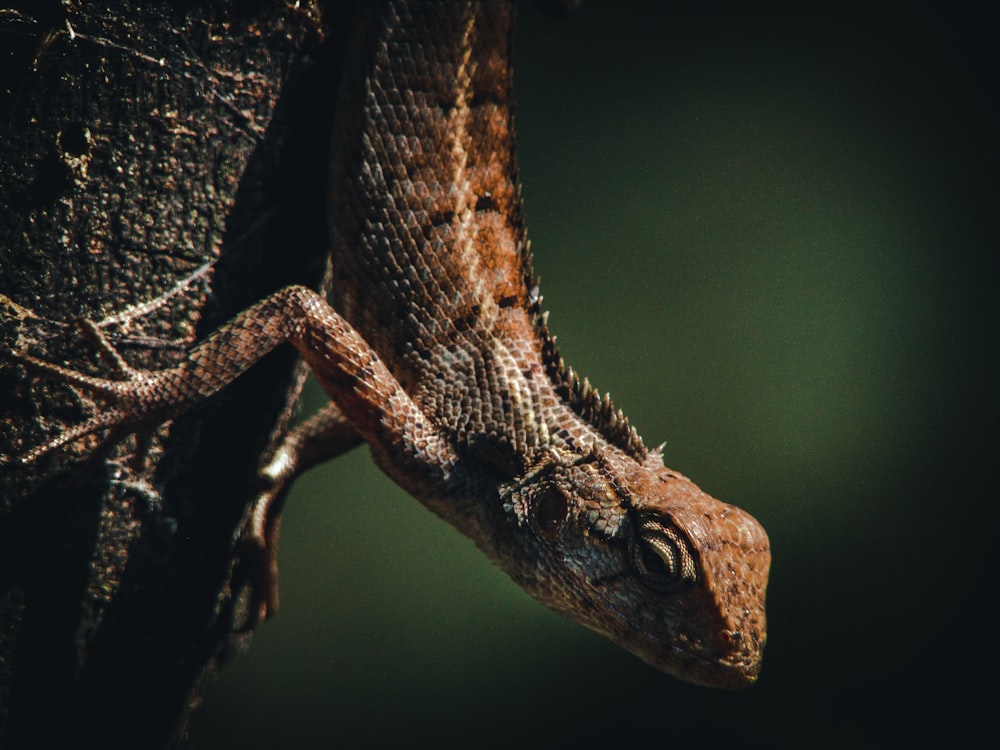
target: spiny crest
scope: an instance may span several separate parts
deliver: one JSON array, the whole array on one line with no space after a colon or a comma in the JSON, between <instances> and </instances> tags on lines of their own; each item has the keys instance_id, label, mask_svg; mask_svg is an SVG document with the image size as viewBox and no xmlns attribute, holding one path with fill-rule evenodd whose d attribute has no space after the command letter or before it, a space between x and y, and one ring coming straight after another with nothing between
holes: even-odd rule
<instances>
[{"instance_id":1,"label":"spiny crest","mask_svg":"<svg viewBox=\"0 0 1000 750\"><path fill-rule=\"evenodd\" d=\"M522 276L529 292L529 310L541 348L543 364L560 397L582 418L593 426L602 436L640 462L644 461L649 453L637 431L620 409L615 409L609 394L602 395L585 377L582 381L573 369L567 365L559 354L555 339L548 328L548 312L542 312L538 280L534 277L529 240L521 243Z\"/></svg>"},{"instance_id":2,"label":"spiny crest","mask_svg":"<svg viewBox=\"0 0 1000 750\"><path fill-rule=\"evenodd\" d=\"M573 410L597 429L604 437L640 462L646 461L648 451L637 431L620 409L615 409L608 393L603 396L585 377L582 381L571 367L567 366L556 350L553 338L550 334L543 344L543 358L550 377L556 385L557 391Z\"/></svg>"}]
</instances>

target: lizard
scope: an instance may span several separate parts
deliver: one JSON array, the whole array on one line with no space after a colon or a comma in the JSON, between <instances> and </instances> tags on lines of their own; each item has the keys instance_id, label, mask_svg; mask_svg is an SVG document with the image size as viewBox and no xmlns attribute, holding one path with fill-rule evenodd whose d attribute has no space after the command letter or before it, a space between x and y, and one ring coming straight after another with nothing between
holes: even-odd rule
<instances>
[{"instance_id":1,"label":"lizard","mask_svg":"<svg viewBox=\"0 0 1000 750\"><path fill-rule=\"evenodd\" d=\"M331 401L322 411L295 430L261 466L262 491L250 509L249 535L263 551L261 617L276 608L275 518L287 486L305 469L365 442L379 468L420 502L466 535L536 600L623 646L656 668L696 684L726 688L746 687L757 680L766 637L765 594L770 563L768 534L749 513L711 497L685 476L664 466L662 450L648 448L623 413L561 359L534 276L514 149L512 46L514 7L498 0L386 0L361 4L344 83L340 88L329 175L330 259L324 293L300 286L286 287L247 309L191 349L180 365L159 371L133 370L91 330L115 377L87 376L14 347L3 355L46 377L62 379L103 404L96 414L18 456L27 465L71 442L99 431L119 437L168 421L222 389L274 348L289 343L297 349Z\"/></svg>"}]
</instances>

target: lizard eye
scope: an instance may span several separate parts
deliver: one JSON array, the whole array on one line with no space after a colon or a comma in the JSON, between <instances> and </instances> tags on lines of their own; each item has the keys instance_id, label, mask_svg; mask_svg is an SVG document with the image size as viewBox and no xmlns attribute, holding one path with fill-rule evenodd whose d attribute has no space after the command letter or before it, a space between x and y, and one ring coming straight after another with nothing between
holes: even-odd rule
<instances>
[{"instance_id":1,"label":"lizard eye","mask_svg":"<svg viewBox=\"0 0 1000 750\"><path fill-rule=\"evenodd\" d=\"M568 514L569 506L565 495L557 489L550 487L541 491L534 505L535 520L541 535L548 539L555 537Z\"/></svg>"},{"instance_id":2,"label":"lizard eye","mask_svg":"<svg viewBox=\"0 0 1000 750\"><path fill-rule=\"evenodd\" d=\"M692 583L697 580L697 565L693 551L684 536L674 528L653 519L645 519L640 522L638 533L633 536L630 545L630 559L633 567L643 582L651 588L661 591L669 590L681 584Z\"/></svg>"}]
</instances>

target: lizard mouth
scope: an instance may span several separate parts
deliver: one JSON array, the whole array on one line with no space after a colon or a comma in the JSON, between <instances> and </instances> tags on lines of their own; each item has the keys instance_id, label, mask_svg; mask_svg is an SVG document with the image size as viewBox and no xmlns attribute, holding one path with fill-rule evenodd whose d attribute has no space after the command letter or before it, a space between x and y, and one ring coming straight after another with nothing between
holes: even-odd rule
<instances>
[{"instance_id":1,"label":"lizard mouth","mask_svg":"<svg viewBox=\"0 0 1000 750\"><path fill-rule=\"evenodd\" d=\"M600 601L605 612L609 613L619 622L619 627L609 629L606 624L597 623L588 625L655 668L678 678L707 687L730 689L745 689L755 683L759 675L760 667L759 650L752 652L741 646L741 636L738 631L722 630L714 640L731 643L729 654L712 654L699 640L686 637L682 640L669 638L657 634L638 622L591 582L590 589Z\"/></svg>"}]
</instances>

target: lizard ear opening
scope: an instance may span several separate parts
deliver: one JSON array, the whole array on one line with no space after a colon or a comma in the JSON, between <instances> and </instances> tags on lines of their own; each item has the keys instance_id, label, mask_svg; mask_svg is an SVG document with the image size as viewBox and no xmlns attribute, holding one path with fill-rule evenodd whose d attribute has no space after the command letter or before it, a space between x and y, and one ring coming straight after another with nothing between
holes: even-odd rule
<instances>
[{"instance_id":1,"label":"lizard ear opening","mask_svg":"<svg viewBox=\"0 0 1000 750\"><path fill-rule=\"evenodd\" d=\"M556 537L569 512L569 504L564 494L554 487L547 487L540 492L534 503L534 511L535 521L541 536L547 539L552 539Z\"/></svg>"},{"instance_id":2,"label":"lizard ear opening","mask_svg":"<svg viewBox=\"0 0 1000 750\"><path fill-rule=\"evenodd\" d=\"M640 519L637 531L632 535L629 545L629 559L640 580L646 585L657 591L668 591L678 587L696 582L698 577L698 567L694 552L687 540L677 529L652 518Z\"/></svg>"}]
</instances>

